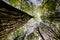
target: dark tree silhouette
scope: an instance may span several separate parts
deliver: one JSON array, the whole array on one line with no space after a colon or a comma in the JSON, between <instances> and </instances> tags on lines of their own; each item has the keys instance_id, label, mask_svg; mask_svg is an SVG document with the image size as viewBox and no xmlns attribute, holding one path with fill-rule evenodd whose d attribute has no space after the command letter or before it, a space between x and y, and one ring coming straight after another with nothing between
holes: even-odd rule
<instances>
[{"instance_id":1,"label":"dark tree silhouette","mask_svg":"<svg viewBox=\"0 0 60 40\"><path fill-rule=\"evenodd\" d=\"M11 6L12 5L9 5L3 1L0 0L0 39L5 36L12 31L14 31L21 26L22 26L31 18L33 17L24 12Z\"/></svg>"}]
</instances>

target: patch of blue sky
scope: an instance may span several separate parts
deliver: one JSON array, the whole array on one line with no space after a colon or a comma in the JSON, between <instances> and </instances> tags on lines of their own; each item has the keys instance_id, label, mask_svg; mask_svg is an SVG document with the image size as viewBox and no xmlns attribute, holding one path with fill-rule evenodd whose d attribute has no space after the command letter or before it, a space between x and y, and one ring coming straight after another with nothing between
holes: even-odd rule
<instances>
[{"instance_id":1,"label":"patch of blue sky","mask_svg":"<svg viewBox=\"0 0 60 40\"><path fill-rule=\"evenodd\" d=\"M40 6L43 0L28 0L31 2L36 6Z\"/></svg>"}]
</instances>

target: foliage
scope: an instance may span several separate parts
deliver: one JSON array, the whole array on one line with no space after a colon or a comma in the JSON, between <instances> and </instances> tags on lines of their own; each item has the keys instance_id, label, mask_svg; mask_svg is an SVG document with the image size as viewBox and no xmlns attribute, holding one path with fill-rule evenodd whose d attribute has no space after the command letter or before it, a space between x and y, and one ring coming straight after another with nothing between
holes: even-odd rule
<instances>
[{"instance_id":1,"label":"foliage","mask_svg":"<svg viewBox=\"0 0 60 40\"><path fill-rule=\"evenodd\" d=\"M15 5L20 5L20 1L19 3L20 0L7 0L12 4L10 5L17 6Z\"/></svg>"},{"instance_id":2,"label":"foliage","mask_svg":"<svg viewBox=\"0 0 60 40\"><path fill-rule=\"evenodd\" d=\"M59 2L58 2L59 0L45 0L43 1L42 6L44 11L43 12L44 14L42 14L41 18L42 18L43 21L45 19L45 22L50 22L51 23L51 22L59 21L59 18L58 18L59 16L56 15L60 15L56 10L57 5L59 5ZM58 4L57 4L58 3Z\"/></svg>"},{"instance_id":3,"label":"foliage","mask_svg":"<svg viewBox=\"0 0 60 40\"><path fill-rule=\"evenodd\" d=\"M49 25L49 28L46 26L46 28L45 28L45 26L43 26L42 28L40 26L41 30L44 30L44 32L47 31L51 32L50 34L53 34L55 36L55 39L59 40L60 39L60 36L59 35L60 35L59 31L60 32L59 28L60 29L60 25L58 25L58 29L56 28L57 27L56 25L60 22L60 12L55 11L59 8L60 8L60 0L43 0L43 1L41 5L42 5L36 8L36 6L34 4L26 0L19 0L17 1L17 0L9 0L9 2L12 6L19 6L21 11L21 10L28 13L28 14L33 14L34 18L36 15L33 13L36 12L37 15L38 13L43 15L40 16L43 22L43 23L47 23ZM27 36L27 40L33 40L38 37L37 36L35 36L36 34L34 34L34 32ZM22 32L23 30L17 30L17 32L14 33L14 35L20 34L20 32L23 34L23 32ZM50 29L50 30L46 30L46 29ZM56 22L57 24L55 24ZM38 19L37 19L38 20ZM53 24L54 23L54 24ZM43 24L44 25L44 24ZM55 26L54 25L55 25ZM43 29L42 29L43 28ZM36 31L35 31L36 32ZM51 37L52 37L52 36Z\"/></svg>"},{"instance_id":4,"label":"foliage","mask_svg":"<svg viewBox=\"0 0 60 40\"><path fill-rule=\"evenodd\" d=\"M31 34L26 37L27 40L38 40L39 38L39 32L38 34L37 30L38 29L34 30Z\"/></svg>"},{"instance_id":5,"label":"foliage","mask_svg":"<svg viewBox=\"0 0 60 40\"><path fill-rule=\"evenodd\" d=\"M20 6L20 10L21 10L29 14L33 9L34 11L34 5L28 1L26 0L17 0L19 1L15 0L9 0L9 3L13 6L18 6L19 5Z\"/></svg>"},{"instance_id":6,"label":"foliage","mask_svg":"<svg viewBox=\"0 0 60 40\"><path fill-rule=\"evenodd\" d=\"M42 4L43 6L46 10L47 11L51 11L55 10L57 0L44 0Z\"/></svg>"}]
</instances>

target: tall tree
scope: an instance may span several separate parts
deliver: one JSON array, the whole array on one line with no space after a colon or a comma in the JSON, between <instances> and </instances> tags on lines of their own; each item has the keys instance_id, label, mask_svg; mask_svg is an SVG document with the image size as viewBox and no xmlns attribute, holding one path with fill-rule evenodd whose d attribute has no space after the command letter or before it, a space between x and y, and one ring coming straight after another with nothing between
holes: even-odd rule
<instances>
[{"instance_id":1,"label":"tall tree","mask_svg":"<svg viewBox=\"0 0 60 40\"><path fill-rule=\"evenodd\" d=\"M4 37L8 34L12 32L12 31L16 31L14 30L22 26L31 18L33 17L24 12L13 7L7 4L3 1L0 0L0 39ZM2 4L2 5L1 6L1 4Z\"/></svg>"}]
</instances>

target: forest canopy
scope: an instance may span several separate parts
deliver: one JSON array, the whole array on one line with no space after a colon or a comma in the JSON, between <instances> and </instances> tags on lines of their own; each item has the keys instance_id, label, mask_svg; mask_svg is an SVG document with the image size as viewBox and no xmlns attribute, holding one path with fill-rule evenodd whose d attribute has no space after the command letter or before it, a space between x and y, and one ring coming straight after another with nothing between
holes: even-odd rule
<instances>
[{"instance_id":1,"label":"forest canopy","mask_svg":"<svg viewBox=\"0 0 60 40\"><path fill-rule=\"evenodd\" d=\"M14 7L20 10L25 12L30 15L34 17L33 19L29 20L29 22L24 26L22 27L24 28L20 28L19 30L16 30L16 32L13 32L15 33L13 34L19 38L15 38L18 40L41 40L39 39L46 40L60 40L60 0L5 0L5 2ZM27 31L26 30L24 34L24 30L25 26ZM19 32L21 35L19 36ZM9 36L11 36L10 34ZM38 25L38 26L37 27L37 25ZM18 35L18 36L17 36L17 35Z\"/></svg>"}]
</instances>

